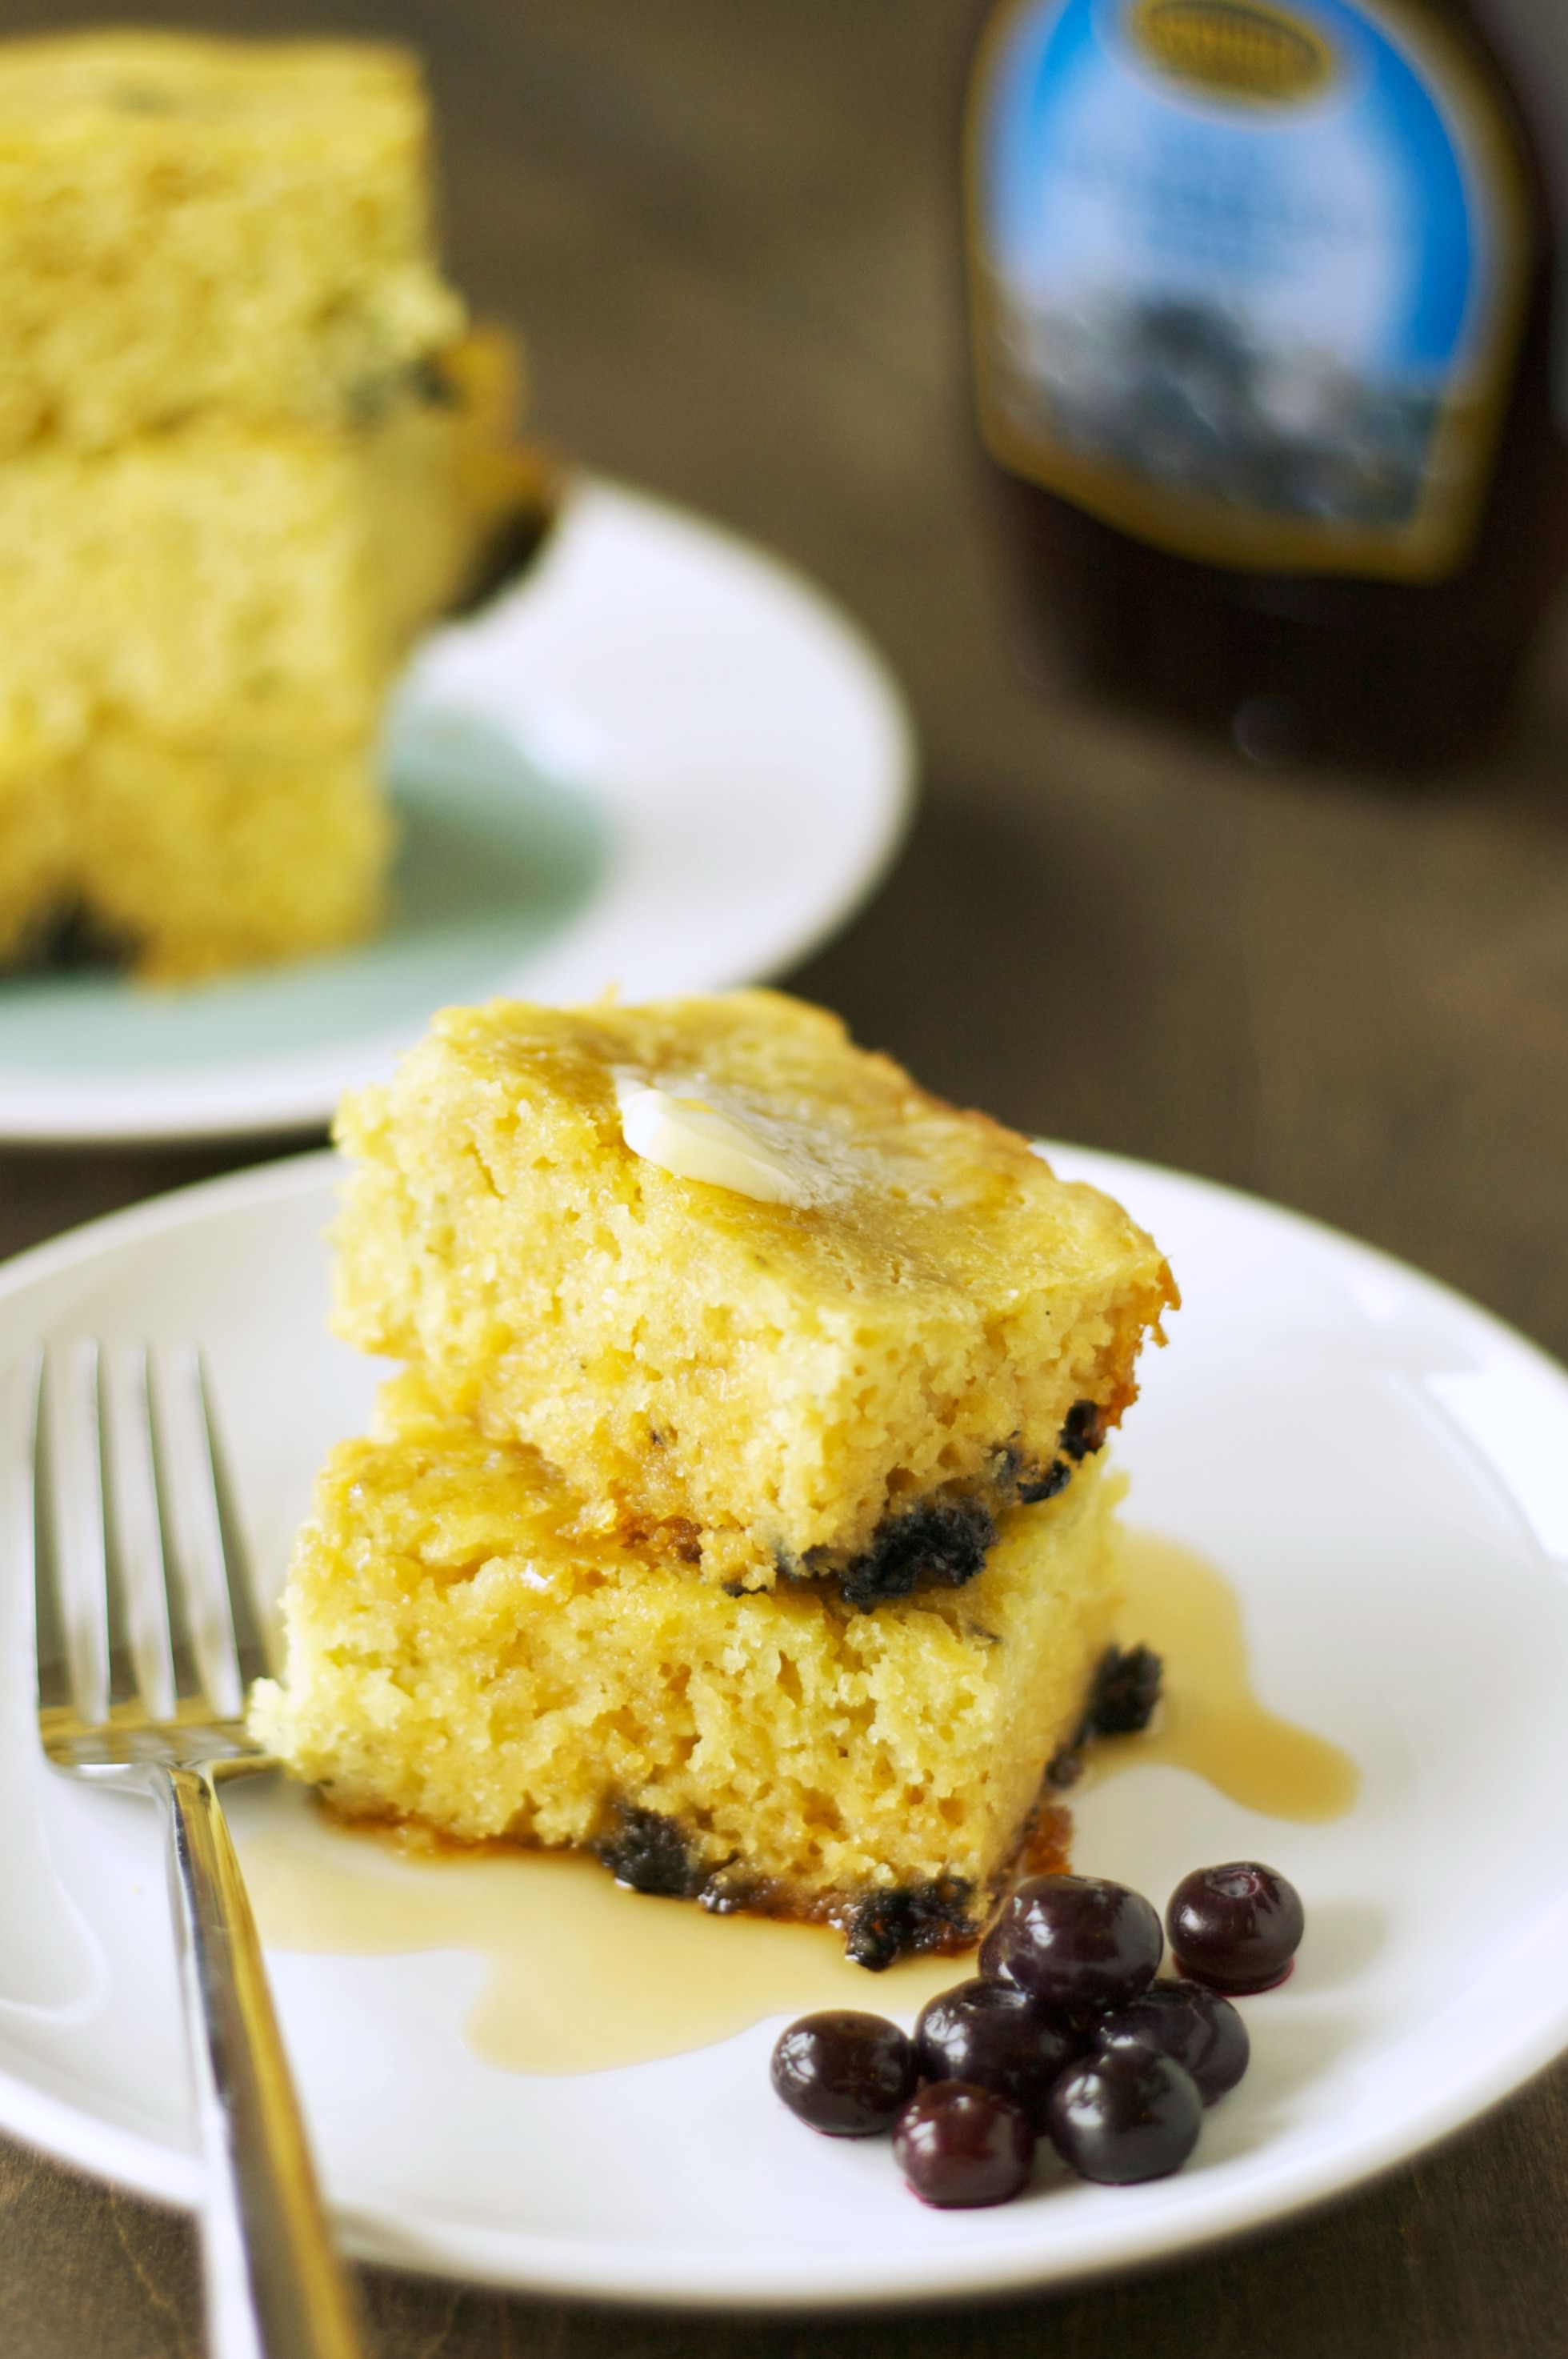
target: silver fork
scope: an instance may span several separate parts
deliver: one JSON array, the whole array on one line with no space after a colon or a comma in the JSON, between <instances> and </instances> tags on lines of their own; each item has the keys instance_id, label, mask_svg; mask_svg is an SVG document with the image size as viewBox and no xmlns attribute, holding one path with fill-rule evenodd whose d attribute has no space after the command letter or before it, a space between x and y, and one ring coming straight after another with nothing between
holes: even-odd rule
<instances>
[{"instance_id":1,"label":"silver fork","mask_svg":"<svg viewBox=\"0 0 1568 2359\"><path fill-rule=\"evenodd\" d=\"M145 1349L106 1351L86 1340L38 1357L18 1386L13 1547L36 1599L40 1741L57 1769L152 1796L164 1811L189 2053L205 2171L202 2253L208 2336L215 2359L359 2359L362 2348L350 2296L333 2250L220 1790L225 1780L274 1767L243 1734L244 1680L263 1666L199 1353L172 1353L157 1372L156 1429L153 1374Z\"/></svg>"}]
</instances>

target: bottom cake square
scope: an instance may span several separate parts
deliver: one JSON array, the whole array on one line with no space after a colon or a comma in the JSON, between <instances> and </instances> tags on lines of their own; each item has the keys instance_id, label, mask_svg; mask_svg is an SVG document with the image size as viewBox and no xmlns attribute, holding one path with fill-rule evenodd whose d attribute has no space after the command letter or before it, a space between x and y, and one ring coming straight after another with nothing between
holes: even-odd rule
<instances>
[{"instance_id":1,"label":"bottom cake square","mask_svg":"<svg viewBox=\"0 0 1568 2359\"><path fill-rule=\"evenodd\" d=\"M95 957L130 965L149 981L184 981L337 947L365 935L382 914L395 825L382 791L374 747L330 743L184 747L125 727L103 727L82 752L56 768L0 780L0 959L60 962L59 936L79 934Z\"/></svg>"},{"instance_id":2,"label":"bottom cake square","mask_svg":"<svg viewBox=\"0 0 1568 2359\"><path fill-rule=\"evenodd\" d=\"M328 1462L287 1578L284 1675L254 1691L253 1733L345 1816L411 1822L453 1840L587 1848L640 1889L834 1922L862 1963L882 1965L905 1950L961 1948L975 1939L1031 1825L1049 1759L1081 1729L1115 1605L1117 1477L1088 1459L1053 1500L1009 1512L984 1570L961 1588L931 1586L861 1611L808 1581L735 1596L646 1551L574 1528L579 1505L556 1473L529 1450L493 1442L433 1408L414 1377L385 1388L375 1437L340 1444Z\"/></svg>"}]
</instances>

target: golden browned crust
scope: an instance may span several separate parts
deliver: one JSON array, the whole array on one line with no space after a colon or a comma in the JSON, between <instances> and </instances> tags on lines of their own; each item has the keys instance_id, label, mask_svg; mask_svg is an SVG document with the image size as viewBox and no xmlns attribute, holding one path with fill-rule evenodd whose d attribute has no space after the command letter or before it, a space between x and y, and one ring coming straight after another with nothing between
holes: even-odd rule
<instances>
[{"instance_id":1,"label":"golden browned crust","mask_svg":"<svg viewBox=\"0 0 1568 2359\"><path fill-rule=\"evenodd\" d=\"M1094 1413L1102 1430L1133 1397L1136 1353L1176 1297L1163 1256L1120 1208L1091 1188L1059 1181L1019 1136L920 1090L889 1057L857 1050L836 1018L770 992L635 1007L545 1009L509 1004L444 1013L389 1087L349 1101L338 1132L354 1165L337 1229L336 1325L361 1347L417 1363L443 1403L498 1439L533 1441L562 1467L603 1531L657 1539L715 1582L762 1587L784 1576L879 1583L889 1559L964 1516L983 1552L985 1518L1038 1493L1080 1457L1071 1421ZM787 1143L807 1175L801 1201L768 1202L665 1172L629 1149L615 1087L626 1076L710 1100Z\"/></svg>"}]
</instances>

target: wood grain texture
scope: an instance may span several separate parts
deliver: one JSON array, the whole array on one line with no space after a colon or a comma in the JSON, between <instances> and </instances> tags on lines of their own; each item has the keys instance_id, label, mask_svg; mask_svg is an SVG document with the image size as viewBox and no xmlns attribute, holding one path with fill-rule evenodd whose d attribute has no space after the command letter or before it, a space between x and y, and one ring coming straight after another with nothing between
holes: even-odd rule
<instances>
[{"instance_id":1,"label":"wood grain texture","mask_svg":"<svg viewBox=\"0 0 1568 2359\"><path fill-rule=\"evenodd\" d=\"M1551 638L1507 756L1434 796L1236 767L1201 747L1072 705L1016 670L965 415L951 218L958 9L948 0L343 0L312 8L266 0L163 0L164 19L243 30L398 31L426 49L443 109L449 250L478 303L524 324L533 343L539 427L589 462L724 516L808 567L863 618L907 680L926 747L925 804L903 863L871 908L793 981L945 1091L1023 1125L1189 1168L1275 1196L1421 1262L1568 1353L1568 646ZM906 2318L764 2326L532 2304L376 2275L369 2286L375 2350L389 2359L1020 2359L1047 2349L1061 2359L1559 2359L1568 2311L1568 2071L1562 2069L1454 2146L1336 2210L1244 2248L1065 2299ZM181 2359L200 2349L187 2224L0 2144L0 2350L7 2359ZM235 1161L235 1152L0 1155L0 1251ZM54 0L9 0L7 31L70 21Z\"/></svg>"}]
</instances>

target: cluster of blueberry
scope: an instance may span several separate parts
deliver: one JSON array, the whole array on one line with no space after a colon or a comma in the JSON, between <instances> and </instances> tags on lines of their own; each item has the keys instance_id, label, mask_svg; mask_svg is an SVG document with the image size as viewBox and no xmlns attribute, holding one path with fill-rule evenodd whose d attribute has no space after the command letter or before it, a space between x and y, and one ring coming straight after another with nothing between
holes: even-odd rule
<instances>
[{"instance_id":1,"label":"cluster of blueberry","mask_svg":"<svg viewBox=\"0 0 1568 2359\"><path fill-rule=\"evenodd\" d=\"M1017 1888L982 1943L979 1975L930 2000L910 2037L884 2017L851 2011L818 2013L794 2023L776 2042L771 2069L774 2090L798 2117L827 2135L860 2136L892 2129L895 2157L914 2193L938 2207L976 2206L1010 2201L1026 2184L1042 2135L1079 2176L1108 2184L1131 2184L1178 2170L1196 2143L1203 2110L1239 2082L1249 2060L1249 2034L1228 1996L1268 1989L1288 1974L1304 1927L1300 1896L1277 1872L1253 1862L1195 1870L1177 1886L1165 1916L1180 1980L1154 1980L1165 1948L1158 1912L1142 1896L1108 1880L1064 1875L1036 1876Z\"/></svg>"}]
</instances>

